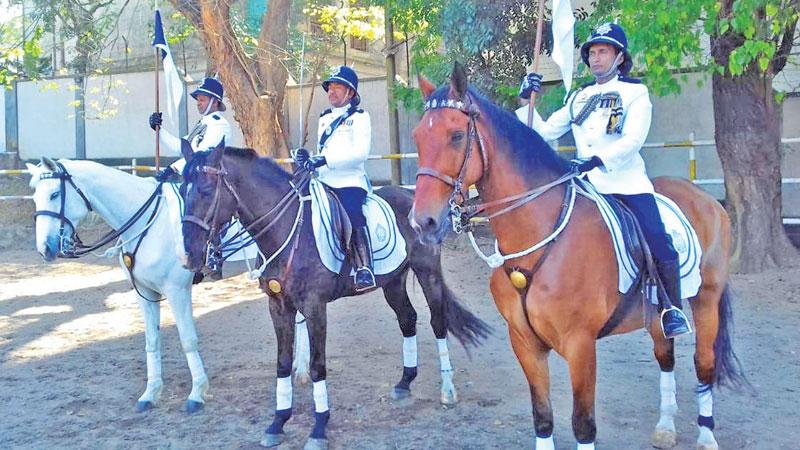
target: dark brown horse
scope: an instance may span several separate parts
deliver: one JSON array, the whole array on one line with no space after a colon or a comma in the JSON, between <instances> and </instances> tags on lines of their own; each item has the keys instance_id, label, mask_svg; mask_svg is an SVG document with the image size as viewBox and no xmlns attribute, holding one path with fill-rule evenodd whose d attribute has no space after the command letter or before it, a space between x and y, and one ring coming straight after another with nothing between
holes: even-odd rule
<instances>
[{"instance_id":1,"label":"dark brown horse","mask_svg":"<svg viewBox=\"0 0 800 450\"><path fill-rule=\"evenodd\" d=\"M552 449L553 415L550 402L548 356L553 349L567 360L574 396L572 423L579 449L594 449L595 436L596 339L604 335L626 333L646 325L654 341L654 353L661 369L661 417L653 436L653 444L664 449L676 443L674 420L676 414L673 341L663 337L657 318L636 295L624 300L618 291L617 268L611 237L594 203L578 195L568 223L555 241L526 255L506 260L491 276L490 288L498 309L507 322L512 347L530 385L537 449ZM413 133L419 154L419 168L412 222L422 241L433 244L440 242L451 226L451 214L458 214L468 186L475 184L489 215L515 205L489 221L503 255L513 254L529 248L549 236L560 221L571 172L570 167L535 132L467 86L466 72L457 63L449 85L438 89L423 78L419 82L426 101L426 111ZM745 381L731 346L731 297L728 288L728 263L730 244L730 223L725 211L714 199L686 181L675 179L655 179L656 190L676 201L697 231L703 251L701 266L702 285L696 297L689 299L696 329L695 367L698 380L698 449L714 449L711 387L725 381L737 384ZM533 192L531 202L520 201L520 194ZM515 285L510 276L516 268L517 281Z\"/></svg>"},{"instance_id":2,"label":"dark brown horse","mask_svg":"<svg viewBox=\"0 0 800 450\"><path fill-rule=\"evenodd\" d=\"M184 171L186 200L183 232L187 268L196 272L203 266L209 240L235 215L250 232L269 263L261 275L261 286L269 296L269 309L277 339L277 400L275 418L263 437L262 446L276 446L282 442L284 425L292 413L292 392L291 375L295 336L295 316L298 311L305 317L310 341L310 373L314 391L315 425L305 446L306 450L327 448L326 428L329 416L326 382L326 303L345 296L357 295L348 264L343 268L342 275L330 272L322 263L316 249L309 201L300 201L308 195L306 182L310 174L301 170L295 179L271 159L258 157L253 150L219 147L210 152L193 153L184 145L187 166ZM423 290L431 312L431 325L437 339L441 368L441 401L446 404L457 401L447 343L448 331L466 345L478 345L489 333L488 325L461 306L444 281L440 261L440 246L420 244L407 220L414 196L408 190L389 186L376 191L393 209L406 244L407 259L391 273L377 276L376 280L387 302L396 314L403 337L403 374L391 393L395 399L410 395L410 384L417 375L416 314L406 291L406 281L410 269L414 272Z\"/></svg>"}]
</instances>

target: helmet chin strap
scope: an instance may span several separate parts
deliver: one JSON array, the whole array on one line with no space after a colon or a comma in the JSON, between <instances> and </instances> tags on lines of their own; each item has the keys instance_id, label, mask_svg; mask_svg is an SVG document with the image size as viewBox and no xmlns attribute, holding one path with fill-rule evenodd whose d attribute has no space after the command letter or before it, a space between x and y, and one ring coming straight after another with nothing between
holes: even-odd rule
<instances>
[{"instance_id":1,"label":"helmet chin strap","mask_svg":"<svg viewBox=\"0 0 800 450\"><path fill-rule=\"evenodd\" d=\"M624 58L624 52L620 51L617 55L614 61L606 72L595 76L596 81L600 83L607 81L611 78L617 74L619 65L621 64Z\"/></svg>"},{"instance_id":2,"label":"helmet chin strap","mask_svg":"<svg viewBox=\"0 0 800 450\"><path fill-rule=\"evenodd\" d=\"M216 99L211 98L207 105L207 106L202 114L204 116L208 115L210 113Z\"/></svg>"}]
</instances>

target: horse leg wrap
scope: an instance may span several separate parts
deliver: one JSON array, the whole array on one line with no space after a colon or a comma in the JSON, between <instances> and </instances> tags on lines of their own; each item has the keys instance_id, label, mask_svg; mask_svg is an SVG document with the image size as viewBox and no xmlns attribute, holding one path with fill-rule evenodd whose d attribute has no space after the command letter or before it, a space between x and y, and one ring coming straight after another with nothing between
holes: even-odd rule
<instances>
[{"instance_id":1,"label":"horse leg wrap","mask_svg":"<svg viewBox=\"0 0 800 450\"><path fill-rule=\"evenodd\" d=\"M316 439L326 439L326 429L330 416L330 410L323 412L315 412L314 415L315 419L315 423L311 433L309 437Z\"/></svg>"},{"instance_id":2,"label":"horse leg wrap","mask_svg":"<svg viewBox=\"0 0 800 450\"><path fill-rule=\"evenodd\" d=\"M711 385L705 384L698 384L696 391L696 394L698 406L698 425L706 427L712 430L714 429L713 412L713 402L712 389Z\"/></svg>"},{"instance_id":3,"label":"horse leg wrap","mask_svg":"<svg viewBox=\"0 0 800 450\"><path fill-rule=\"evenodd\" d=\"M266 433L269 434L279 434L283 433L283 428L285 424L291 417L292 413L292 408L282 410L276 410L274 419L271 425L267 428Z\"/></svg>"},{"instance_id":4,"label":"horse leg wrap","mask_svg":"<svg viewBox=\"0 0 800 450\"><path fill-rule=\"evenodd\" d=\"M395 387L401 389L410 390L410 385L412 381L416 378L417 374L417 367L409 367L403 366L403 373L402 377L400 381Z\"/></svg>"},{"instance_id":5,"label":"horse leg wrap","mask_svg":"<svg viewBox=\"0 0 800 450\"><path fill-rule=\"evenodd\" d=\"M554 440L552 435L543 437L536 436L535 443L535 447L534 445L535 450L555 450Z\"/></svg>"}]
</instances>

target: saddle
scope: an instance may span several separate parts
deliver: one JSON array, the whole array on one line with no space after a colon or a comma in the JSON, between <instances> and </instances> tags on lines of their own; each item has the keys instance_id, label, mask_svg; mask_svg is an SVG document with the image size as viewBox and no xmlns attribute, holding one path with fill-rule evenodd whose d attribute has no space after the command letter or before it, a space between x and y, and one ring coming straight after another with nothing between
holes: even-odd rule
<instances>
[{"instance_id":1,"label":"saddle","mask_svg":"<svg viewBox=\"0 0 800 450\"><path fill-rule=\"evenodd\" d=\"M352 264L345 264L349 251L352 232L352 226L340 200L327 186L317 180L312 180L309 184L309 193L311 198L312 222L316 245L321 260L326 268L333 273L341 274L348 270L352 272ZM384 199L373 193L369 193L362 209L367 221L373 257L373 270L376 276L390 273L396 269L404 262L407 255L405 241L399 229L393 209Z\"/></svg>"}]
</instances>

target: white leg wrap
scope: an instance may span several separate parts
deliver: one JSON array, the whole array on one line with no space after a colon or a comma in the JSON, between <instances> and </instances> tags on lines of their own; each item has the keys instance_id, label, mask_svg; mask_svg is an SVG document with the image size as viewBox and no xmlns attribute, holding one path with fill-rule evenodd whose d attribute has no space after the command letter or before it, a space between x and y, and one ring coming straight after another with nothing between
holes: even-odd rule
<instances>
[{"instance_id":1,"label":"white leg wrap","mask_svg":"<svg viewBox=\"0 0 800 450\"><path fill-rule=\"evenodd\" d=\"M674 372L668 372L660 371L660 377L661 411L664 415L665 410L670 412L671 415L674 415L677 409L676 392L676 384Z\"/></svg>"},{"instance_id":2,"label":"white leg wrap","mask_svg":"<svg viewBox=\"0 0 800 450\"><path fill-rule=\"evenodd\" d=\"M147 376L148 382L163 378L162 377L161 354L160 350L150 352L146 352Z\"/></svg>"},{"instance_id":3,"label":"white leg wrap","mask_svg":"<svg viewBox=\"0 0 800 450\"><path fill-rule=\"evenodd\" d=\"M442 339L437 339L437 345L439 354L441 370L444 371L451 371L452 369L447 343L447 339L446 338Z\"/></svg>"},{"instance_id":4,"label":"white leg wrap","mask_svg":"<svg viewBox=\"0 0 800 450\"><path fill-rule=\"evenodd\" d=\"M276 395L276 410L281 410L290 409L292 406L292 387L291 376L287 376L289 377L277 378Z\"/></svg>"},{"instance_id":5,"label":"white leg wrap","mask_svg":"<svg viewBox=\"0 0 800 450\"><path fill-rule=\"evenodd\" d=\"M552 436L546 438L542 438L536 437L535 440L535 450L555 450L554 440Z\"/></svg>"},{"instance_id":6,"label":"white leg wrap","mask_svg":"<svg viewBox=\"0 0 800 450\"><path fill-rule=\"evenodd\" d=\"M315 406L315 412L320 413L326 412L329 408L328 403L328 397L327 393L326 380L321 380L313 383L313 394Z\"/></svg>"},{"instance_id":7,"label":"white leg wrap","mask_svg":"<svg viewBox=\"0 0 800 450\"><path fill-rule=\"evenodd\" d=\"M584 444L578 443L577 446L577 450L595 450L595 444L593 443Z\"/></svg>"},{"instance_id":8,"label":"white leg wrap","mask_svg":"<svg viewBox=\"0 0 800 450\"><path fill-rule=\"evenodd\" d=\"M207 378L206 375L201 357L197 351L190 352L186 352L186 356L190 371L193 381L201 380Z\"/></svg>"},{"instance_id":9,"label":"white leg wrap","mask_svg":"<svg viewBox=\"0 0 800 450\"><path fill-rule=\"evenodd\" d=\"M696 395L698 405L698 409L699 415L707 417L713 417L713 401L712 392L709 386L701 384L697 386L699 391Z\"/></svg>"},{"instance_id":10,"label":"white leg wrap","mask_svg":"<svg viewBox=\"0 0 800 450\"><path fill-rule=\"evenodd\" d=\"M403 367L417 367L418 363L417 342L417 336L413 336L409 337L403 337Z\"/></svg>"}]
</instances>

